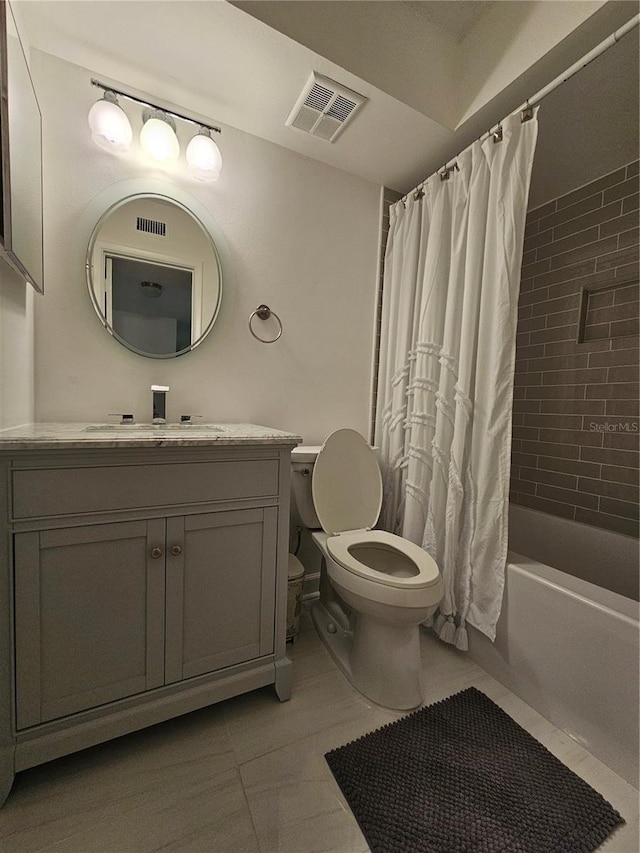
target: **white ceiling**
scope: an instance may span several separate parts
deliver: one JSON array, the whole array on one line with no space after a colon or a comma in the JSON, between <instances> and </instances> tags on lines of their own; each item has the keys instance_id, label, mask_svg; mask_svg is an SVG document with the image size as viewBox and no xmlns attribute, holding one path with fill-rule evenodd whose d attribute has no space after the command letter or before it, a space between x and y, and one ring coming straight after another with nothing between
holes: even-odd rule
<instances>
[{"instance_id":1,"label":"white ceiling","mask_svg":"<svg viewBox=\"0 0 640 853\"><path fill-rule=\"evenodd\" d=\"M439 2L423 2L423 0L396 0L414 9L416 15L423 16L426 20L439 26L460 41L466 37L482 17L489 11L492 6L496 6L499 0L485 0L481 2L474 0L439 0Z\"/></svg>"},{"instance_id":2,"label":"white ceiling","mask_svg":"<svg viewBox=\"0 0 640 853\"><path fill-rule=\"evenodd\" d=\"M86 68L91 76L214 123L231 126L405 193L637 12L637 2L542 0L504 3L491 0L457 0L450 2L391 0L289 0L229 3L224 0L11 0L28 44ZM306 80L315 70L368 97L368 102L354 121L333 144L288 127L284 123Z\"/></svg>"}]
</instances>

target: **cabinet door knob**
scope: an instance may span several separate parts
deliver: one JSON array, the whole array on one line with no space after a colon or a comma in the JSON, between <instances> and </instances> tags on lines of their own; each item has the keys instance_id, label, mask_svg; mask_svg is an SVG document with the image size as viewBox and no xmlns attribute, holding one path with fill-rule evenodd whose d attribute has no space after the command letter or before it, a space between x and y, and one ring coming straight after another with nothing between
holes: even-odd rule
<instances>
[{"instance_id":1,"label":"cabinet door knob","mask_svg":"<svg viewBox=\"0 0 640 853\"><path fill-rule=\"evenodd\" d=\"M182 548L181 546L176 544L171 547L171 554L175 556L179 556L182 552Z\"/></svg>"},{"instance_id":2,"label":"cabinet door knob","mask_svg":"<svg viewBox=\"0 0 640 853\"><path fill-rule=\"evenodd\" d=\"M157 559L161 557L162 555L162 549L159 547L155 547L153 548L152 548L150 553L152 558Z\"/></svg>"}]
</instances>

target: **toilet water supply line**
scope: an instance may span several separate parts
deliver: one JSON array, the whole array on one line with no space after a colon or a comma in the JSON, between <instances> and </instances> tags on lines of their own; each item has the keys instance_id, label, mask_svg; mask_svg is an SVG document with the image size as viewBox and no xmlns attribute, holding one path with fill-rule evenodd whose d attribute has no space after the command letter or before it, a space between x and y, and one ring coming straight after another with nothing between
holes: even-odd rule
<instances>
[{"instance_id":1,"label":"toilet water supply line","mask_svg":"<svg viewBox=\"0 0 640 853\"><path fill-rule=\"evenodd\" d=\"M531 117L530 112L537 105L549 94L568 80L612 47L631 31L640 24L640 13L633 17L627 22L558 76L510 114L515 115L519 112L523 114L523 121ZM436 172L444 179L448 178L450 172L458 167L455 157ZM480 137L479 142L493 136L497 142L501 139L501 122ZM423 195L423 187L427 179L425 179L410 192L401 199L403 203L412 192L416 192L417 199Z\"/></svg>"}]
</instances>

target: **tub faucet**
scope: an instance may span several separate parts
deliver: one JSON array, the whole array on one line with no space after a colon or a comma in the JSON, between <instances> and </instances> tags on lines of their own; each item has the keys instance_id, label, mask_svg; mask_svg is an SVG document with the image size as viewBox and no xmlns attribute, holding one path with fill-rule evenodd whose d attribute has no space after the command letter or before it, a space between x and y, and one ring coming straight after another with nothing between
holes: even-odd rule
<instances>
[{"instance_id":1,"label":"tub faucet","mask_svg":"<svg viewBox=\"0 0 640 853\"><path fill-rule=\"evenodd\" d=\"M151 385L152 395L152 424L166 424L166 395L171 386Z\"/></svg>"}]
</instances>

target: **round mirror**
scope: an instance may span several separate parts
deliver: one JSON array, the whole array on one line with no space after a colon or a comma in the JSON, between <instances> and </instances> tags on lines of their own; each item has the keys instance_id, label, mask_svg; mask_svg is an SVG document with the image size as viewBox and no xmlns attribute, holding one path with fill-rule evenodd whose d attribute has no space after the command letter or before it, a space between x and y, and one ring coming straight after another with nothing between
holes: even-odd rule
<instances>
[{"instance_id":1,"label":"round mirror","mask_svg":"<svg viewBox=\"0 0 640 853\"><path fill-rule=\"evenodd\" d=\"M212 239L198 218L182 204L159 194L143 193L127 197L108 209L94 228L87 252L87 281L93 305L107 331L129 350L153 358L173 358L190 351L203 340L212 328L220 308L222 292L222 270L218 253Z\"/></svg>"}]
</instances>

